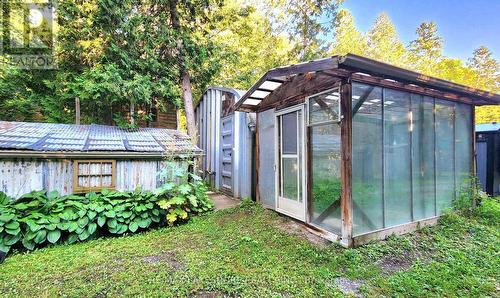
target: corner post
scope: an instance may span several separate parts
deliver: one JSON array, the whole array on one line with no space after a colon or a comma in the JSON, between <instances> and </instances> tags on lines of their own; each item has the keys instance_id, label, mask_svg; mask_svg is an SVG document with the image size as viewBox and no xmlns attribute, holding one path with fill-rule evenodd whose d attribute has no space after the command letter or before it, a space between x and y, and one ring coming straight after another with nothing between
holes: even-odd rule
<instances>
[{"instance_id":1,"label":"corner post","mask_svg":"<svg viewBox=\"0 0 500 298\"><path fill-rule=\"evenodd\" d=\"M344 246L349 247L353 247L353 239L352 235L353 225L353 218L352 214L353 210L352 195L352 161L351 159L352 151L352 88L351 79L349 78L342 81L341 90L341 110L342 114L341 127L341 153L342 151L341 168L342 189L341 204L342 231L341 244Z\"/></svg>"},{"instance_id":2,"label":"corner post","mask_svg":"<svg viewBox=\"0 0 500 298\"><path fill-rule=\"evenodd\" d=\"M471 148L471 167L470 171L473 178L471 180L473 191L473 196L472 207L476 207L477 203L476 201L477 189L477 167L476 165L477 161L476 142L475 119L475 106L471 104L471 136L472 144L470 144Z\"/></svg>"},{"instance_id":3,"label":"corner post","mask_svg":"<svg viewBox=\"0 0 500 298\"><path fill-rule=\"evenodd\" d=\"M260 113L256 112L256 116L255 141L255 185L255 201L257 202L261 202L260 191L259 187L260 165L260 145L259 124L259 114Z\"/></svg>"}]
</instances>

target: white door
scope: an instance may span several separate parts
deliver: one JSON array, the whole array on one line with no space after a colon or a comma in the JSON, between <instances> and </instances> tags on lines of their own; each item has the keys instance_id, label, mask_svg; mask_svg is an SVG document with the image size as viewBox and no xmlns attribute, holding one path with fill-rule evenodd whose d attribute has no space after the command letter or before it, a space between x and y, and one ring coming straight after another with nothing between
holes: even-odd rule
<instances>
[{"instance_id":1,"label":"white door","mask_svg":"<svg viewBox=\"0 0 500 298\"><path fill-rule=\"evenodd\" d=\"M277 162L276 179L277 191L276 210L299 220L305 221L305 195L304 162L303 111L302 107L278 113L276 120L277 134Z\"/></svg>"}]
</instances>

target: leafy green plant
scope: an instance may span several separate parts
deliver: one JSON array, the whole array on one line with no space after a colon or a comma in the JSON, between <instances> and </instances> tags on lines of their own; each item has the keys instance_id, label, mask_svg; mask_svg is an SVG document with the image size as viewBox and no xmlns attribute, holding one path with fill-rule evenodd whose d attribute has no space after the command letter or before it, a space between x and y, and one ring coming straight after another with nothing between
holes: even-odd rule
<instances>
[{"instance_id":1,"label":"leafy green plant","mask_svg":"<svg viewBox=\"0 0 500 298\"><path fill-rule=\"evenodd\" d=\"M463 186L459 189L458 189L456 198L452 202L453 209L470 215L476 205L480 205L484 200L488 198L488 195L482 191L477 177L471 176L462 183Z\"/></svg>"},{"instance_id":2,"label":"leafy green plant","mask_svg":"<svg viewBox=\"0 0 500 298\"><path fill-rule=\"evenodd\" d=\"M167 211L166 219L168 224L170 225L187 219L190 213L200 213L213 209L213 203L206 194L207 188L200 177L186 170L186 167L181 167L176 162L168 161L164 171L159 173L161 178L172 176L182 183L177 184L170 182L157 189L154 193L161 199L157 202L160 208Z\"/></svg>"},{"instance_id":3,"label":"leafy green plant","mask_svg":"<svg viewBox=\"0 0 500 298\"><path fill-rule=\"evenodd\" d=\"M131 192L112 191L104 189L99 193L92 192L84 195L75 195L59 196L58 192L35 191L24 195L15 201L0 192L0 252L7 253L14 247L30 250L49 244L65 243L69 244L102 236L134 233L154 227L165 225L171 225L188 219L190 215L207 211L213 209L213 204L205 193L206 189L200 178L185 172L176 170L168 179L175 179L180 183L168 182L154 191L143 191L139 188Z\"/></svg>"}]
</instances>

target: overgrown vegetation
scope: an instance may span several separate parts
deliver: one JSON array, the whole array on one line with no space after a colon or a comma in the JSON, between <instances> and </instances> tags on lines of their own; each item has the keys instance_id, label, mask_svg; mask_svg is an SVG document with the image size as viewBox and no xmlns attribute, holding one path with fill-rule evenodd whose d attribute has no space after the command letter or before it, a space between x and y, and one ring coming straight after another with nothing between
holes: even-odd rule
<instances>
[{"instance_id":1,"label":"overgrown vegetation","mask_svg":"<svg viewBox=\"0 0 500 298\"><path fill-rule=\"evenodd\" d=\"M170 181L153 191L143 191L139 188L132 192L124 192L104 190L99 193L92 192L84 195L73 195L59 196L58 192L35 191L24 195L16 201L0 193L0 252L8 253L12 248L32 250L50 244L70 244L109 235L119 235L139 232L150 228L174 224L185 221L192 215L213 209L213 203L206 195L206 188L200 178L194 175L178 169L174 169L174 176L177 183Z\"/></svg>"},{"instance_id":2,"label":"overgrown vegetation","mask_svg":"<svg viewBox=\"0 0 500 298\"><path fill-rule=\"evenodd\" d=\"M181 297L203 295L257 297L283 296L306 297L340 297L351 291L369 297L487 297L496 295L500 269L499 253L500 241L499 198L483 200L482 204L471 213L451 213L443 216L436 227L426 228L405 236L391 237L386 241L377 242L353 249L346 249L333 245L317 245L310 242L294 229L293 221L248 202L239 207L195 217L189 223L173 228L167 227L128 237L104 238L71 245L48 247L29 254L17 253L0 265L0 295L6 297L51 296L149 296Z\"/></svg>"}]
</instances>

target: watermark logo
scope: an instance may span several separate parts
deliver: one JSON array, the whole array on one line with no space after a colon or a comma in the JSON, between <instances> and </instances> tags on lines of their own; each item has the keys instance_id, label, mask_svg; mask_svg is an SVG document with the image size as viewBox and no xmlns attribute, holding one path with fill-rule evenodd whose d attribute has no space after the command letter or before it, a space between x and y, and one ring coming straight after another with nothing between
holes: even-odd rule
<instances>
[{"instance_id":1,"label":"watermark logo","mask_svg":"<svg viewBox=\"0 0 500 298\"><path fill-rule=\"evenodd\" d=\"M56 68L55 57L54 52L56 44L57 27L56 12L56 5L55 0L1 0L1 5L0 18L1 22L0 27L0 63L9 65L16 68L23 69L52 69Z\"/></svg>"}]
</instances>

